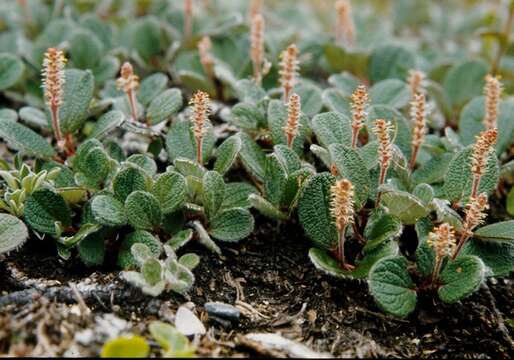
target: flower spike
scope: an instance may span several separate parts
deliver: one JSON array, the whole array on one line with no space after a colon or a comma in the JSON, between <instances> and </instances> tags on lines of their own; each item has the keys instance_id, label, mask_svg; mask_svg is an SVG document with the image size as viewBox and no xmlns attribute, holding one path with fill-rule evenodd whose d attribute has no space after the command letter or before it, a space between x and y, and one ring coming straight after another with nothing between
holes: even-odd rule
<instances>
[{"instance_id":1,"label":"flower spike","mask_svg":"<svg viewBox=\"0 0 514 360\"><path fill-rule=\"evenodd\" d=\"M487 75L485 79L486 83L484 88L485 102L485 116L483 121L486 129L487 130L497 127L497 119L499 115L499 106L502 89L502 85L499 78L491 75Z\"/></svg>"},{"instance_id":2,"label":"flower spike","mask_svg":"<svg viewBox=\"0 0 514 360\"><path fill-rule=\"evenodd\" d=\"M389 168L392 158L392 153L393 149L390 137L390 133L392 130L391 124L383 119L377 119L374 126L373 131L376 135L378 139L378 152L380 168L379 182L379 186L384 184L388 168ZM376 206L378 207L380 201L381 195L380 191L377 196Z\"/></svg>"},{"instance_id":3,"label":"flower spike","mask_svg":"<svg viewBox=\"0 0 514 360\"><path fill-rule=\"evenodd\" d=\"M284 103L288 104L290 93L296 84L296 78L299 68L298 53L298 49L295 44L291 44L287 49L282 52L280 56L281 60L280 64L281 68L279 72L280 76L280 82L283 88L284 92Z\"/></svg>"},{"instance_id":4,"label":"flower spike","mask_svg":"<svg viewBox=\"0 0 514 360\"><path fill-rule=\"evenodd\" d=\"M64 68L67 61L62 50L55 48L48 48L44 56L42 75L42 86L44 90L45 101L51 113L51 120L53 132L58 145L62 149L64 146L64 139L60 128L59 113L59 109L63 102L63 95L65 79Z\"/></svg>"},{"instance_id":5,"label":"flower spike","mask_svg":"<svg viewBox=\"0 0 514 360\"><path fill-rule=\"evenodd\" d=\"M347 225L352 224L354 220L354 186L348 179L341 179L331 186L331 205L330 209L332 217L334 221L339 234L339 239L337 251L337 256L345 269L350 269L353 267L346 263L344 250L345 236L345 232Z\"/></svg>"},{"instance_id":6,"label":"flower spike","mask_svg":"<svg viewBox=\"0 0 514 360\"><path fill-rule=\"evenodd\" d=\"M444 257L452 254L454 250L456 245L455 232L452 226L447 223L443 223L434 229L429 235L427 242L428 245L434 249L435 255L435 264L432 276L432 281L435 282L439 275L442 263Z\"/></svg>"},{"instance_id":7,"label":"flower spike","mask_svg":"<svg viewBox=\"0 0 514 360\"><path fill-rule=\"evenodd\" d=\"M413 123L412 138L412 153L409 166L412 171L416 163L417 155L422 144L424 140L426 131L426 96L422 93L416 93L411 104L411 118Z\"/></svg>"},{"instance_id":8,"label":"flower spike","mask_svg":"<svg viewBox=\"0 0 514 360\"><path fill-rule=\"evenodd\" d=\"M415 95L421 93L425 94L424 84L426 76L424 72L417 70L412 69L409 71L409 75L407 81L408 84L411 92L411 96L413 99Z\"/></svg>"},{"instance_id":9,"label":"flower spike","mask_svg":"<svg viewBox=\"0 0 514 360\"><path fill-rule=\"evenodd\" d=\"M351 98L352 102L351 104L352 116L352 148L356 148L360 129L362 128L367 115L366 109L369 104L369 96L366 87L360 84L352 94Z\"/></svg>"},{"instance_id":10,"label":"flower spike","mask_svg":"<svg viewBox=\"0 0 514 360\"><path fill-rule=\"evenodd\" d=\"M192 127L193 133L195 140L197 148L197 161L200 166L203 162L203 156L202 152L203 138L206 132L206 126L208 122L208 117L210 113L210 102L209 95L206 93L198 90L190 101L190 103L193 107L193 113L191 117Z\"/></svg>"},{"instance_id":11,"label":"flower spike","mask_svg":"<svg viewBox=\"0 0 514 360\"><path fill-rule=\"evenodd\" d=\"M214 82L214 72L213 68L214 64L214 59L211 53L212 43L209 36L205 36L198 42L197 46L199 52L200 62L205 72L210 80Z\"/></svg>"},{"instance_id":12,"label":"flower spike","mask_svg":"<svg viewBox=\"0 0 514 360\"><path fill-rule=\"evenodd\" d=\"M288 106L288 117L286 126L282 127L287 138L287 144L289 148L292 148L293 142L298 134L299 127L302 125L299 122L301 107L301 100L299 95L293 93L290 98Z\"/></svg>"},{"instance_id":13,"label":"flower spike","mask_svg":"<svg viewBox=\"0 0 514 360\"><path fill-rule=\"evenodd\" d=\"M472 185L471 196L474 197L476 196L480 185L481 178L484 174L486 170L487 165L489 156L494 150L494 146L496 142L497 138L497 130L498 129L494 128L489 130L483 131L476 137L476 141L474 145L472 154L471 163L471 171L473 175L473 180Z\"/></svg>"},{"instance_id":14,"label":"flower spike","mask_svg":"<svg viewBox=\"0 0 514 360\"><path fill-rule=\"evenodd\" d=\"M351 6L349 0L338 0L335 4L335 8L337 16L336 33L336 42L339 44L343 43L343 42L349 46L352 46L354 42L355 32L355 27L352 19L351 12Z\"/></svg>"},{"instance_id":15,"label":"flower spike","mask_svg":"<svg viewBox=\"0 0 514 360\"><path fill-rule=\"evenodd\" d=\"M255 82L260 86L262 82L262 78L263 72L262 68L264 61L264 25L265 25L263 16L259 12L251 18L251 42L250 55L252 62Z\"/></svg>"},{"instance_id":16,"label":"flower spike","mask_svg":"<svg viewBox=\"0 0 514 360\"><path fill-rule=\"evenodd\" d=\"M134 74L133 67L129 62L125 62L122 66L120 72L120 77L116 81L117 88L124 91L127 96L131 112L132 121L137 121L137 113L136 104L135 91L139 86L139 77Z\"/></svg>"}]
</instances>

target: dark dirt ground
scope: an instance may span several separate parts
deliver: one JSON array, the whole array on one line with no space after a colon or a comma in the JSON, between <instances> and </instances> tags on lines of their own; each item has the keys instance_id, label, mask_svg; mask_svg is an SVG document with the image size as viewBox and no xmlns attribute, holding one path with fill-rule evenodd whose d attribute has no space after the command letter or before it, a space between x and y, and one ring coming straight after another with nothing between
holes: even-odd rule
<instances>
[{"instance_id":1,"label":"dark dirt ground","mask_svg":"<svg viewBox=\"0 0 514 360\"><path fill-rule=\"evenodd\" d=\"M56 280L63 285L89 278L92 282L113 283L123 289L108 298L87 298L86 302L93 314L112 313L130 322L131 332L145 334L147 321L158 319L165 321L182 304L189 301L195 304L195 312L208 328L207 335L194 339L200 356L249 356L270 355L244 343L241 335L253 332L275 332L304 344L316 351L327 352L339 357L420 357L506 359L514 357L512 345L501 335L491 300L483 289L458 304L445 305L429 296L419 298L417 311L404 320L388 317L378 309L366 288L366 283L330 278L315 270L307 256L309 245L297 223L287 223L280 228L258 217L255 233L242 243L224 246L222 259L193 244L186 250L198 253L203 260L195 271L196 282L189 299L173 294L166 294L155 300L142 294L119 281L114 268L88 269L73 261L65 266L58 261L52 249L45 241L32 240L22 251L10 254L0 266L0 295L6 295L20 289L10 277L7 266L22 269L29 278L42 278ZM92 315L83 315L86 311L71 298L67 299L48 300L39 297L14 304L0 304L0 354L23 355L62 355L67 350L66 354L97 355L101 345L100 341L86 348L75 345L73 334L84 328L94 328ZM497 307L508 323L514 316L512 278L487 281ZM202 305L208 301L219 301L238 306L244 316L235 324L222 324L209 318ZM278 238L279 233L287 236Z\"/></svg>"}]
</instances>

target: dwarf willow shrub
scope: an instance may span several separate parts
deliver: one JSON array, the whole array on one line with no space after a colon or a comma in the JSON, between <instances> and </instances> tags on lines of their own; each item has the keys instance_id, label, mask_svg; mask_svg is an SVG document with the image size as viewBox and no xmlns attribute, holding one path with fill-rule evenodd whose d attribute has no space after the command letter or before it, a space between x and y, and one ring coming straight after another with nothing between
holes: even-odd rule
<instances>
[{"instance_id":1,"label":"dwarf willow shrub","mask_svg":"<svg viewBox=\"0 0 514 360\"><path fill-rule=\"evenodd\" d=\"M508 276L513 270L514 192L505 190L514 183L513 144L512 51L510 29L503 30L504 16L514 11L514 2L504 14L493 12L488 43L469 35L462 39L462 28L442 28L430 16L442 5L432 2L418 9L421 22L412 22L409 7L395 5L393 19L384 18L388 5L337 0L334 13L317 2L204 1L52 2L36 0L1 3L0 9L3 31L0 35L0 90L4 108L0 109L0 137L4 143L0 165L0 253L16 250L33 236L54 241L58 256L65 260L78 256L87 266L97 266L115 257L125 279L154 297L167 290L183 293L192 287L199 258L193 254L177 255L193 240L221 255L224 243L246 239L254 232L254 214L260 213L271 221L298 222L313 245L308 254L316 269L338 278L366 281L378 305L388 313L405 317L415 309L418 292L431 292L447 303L454 303L476 291L488 276ZM443 10L462 17L468 35L482 22L467 18L466 3L457 0ZM284 19L292 32L277 28L275 19ZM488 4L481 4L476 13L487 13ZM336 24L334 35L325 29L326 24ZM491 50L490 42L497 42L497 52Z\"/></svg>"}]
</instances>

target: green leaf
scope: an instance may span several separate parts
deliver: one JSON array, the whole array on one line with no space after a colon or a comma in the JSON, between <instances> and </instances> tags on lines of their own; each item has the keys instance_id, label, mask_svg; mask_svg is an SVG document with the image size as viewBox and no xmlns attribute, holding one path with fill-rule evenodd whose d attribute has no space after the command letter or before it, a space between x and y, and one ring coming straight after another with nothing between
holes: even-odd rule
<instances>
[{"instance_id":1,"label":"green leaf","mask_svg":"<svg viewBox=\"0 0 514 360\"><path fill-rule=\"evenodd\" d=\"M120 111L116 110L112 110L104 114L99 118L94 127L90 135L90 137L94 138L101 139L107 136L111 132L117 129L123 123L125 119L124 114Z\"/></svg>"},{"instance_id":2,"label":"green leaf","mask_svg":"<svg viewBox=\"0 0 514 360\"><path fill-rule=\"evenodd\" d=\"M286 184L287 180L287 171L284 164L280 161L275 153L271 153L267 158L265 172L265 184L264 182L266 197L274 206L280 206L283 197Z\"/></svg>"},{"instance_id":3,"label":"green leaf","mask_svg":"<svg viewBox=\"0 0 514 360\"><path fill-rule=\"evenodd\" d=\"M484 226L474 231L473 237L485 241L506 242L510 242L514 241L514 220L507 221L499 222Z\"/></svg>"},{"instance_id":4,"label":"green leaf","mask_svg":"<svg viewBox=\"0 0 514 360\"><path fill-rule=\"evenodd\" d=\"M150 347L144 338L140 336L122 336L108 341L104 345L101 352L101 358L145 358L149 355L150 351Z\"/></svg>"},{"instance_id":5,"label":"green leaf","mask_svg":"<svg viewBox=\"0 0 514 360\"><path fill-rule=\"evenodd\" d=\"M138 90L137 98L140 103L146 107L154 99L166 89L168 78L165 74L161 73L155 73L146 77L141 81L140 86Z\"/></svg>"},{"instance_id":6,"label":"green leaf","mask_svg":"<svg viewBox=\"0 0 514 360\"><path fill-rule=\"evenodd\" d=\"M352 135L351 120L344 115L336 112L329 112L316 115L312 120L312 128L319 142L323 147L328 148L330 145L335 143L350 146L351 144Z\"/></svg>"},{"instance_id":7,"label":"green leaf","mask_svg":"<svg viewBox=\"0 0 514 360\"><path fill-rule=\"evenodd\" d=\"M196 220L197 221L193 221L192 225L195 230L197 234L199 243L201 244L211 251L219 255L221 255L221 250L211 238L209 234L203 226L200 221Z\"/></svg>"},{"instance_id":8,"label":"green leaf","mask_svg":"<svg viewBox=\"0 0 514 360\"><path fill-rule=\"evenodd\" d=\"M434 271L435 263L435 253L433 249L428 245L427 241L421 241L416 250L416 269L420 274L426 278L430 277Z\"/></svg>"},{"instance_id":9,"label":"green leaf","mask_svg":"<svg viewBox=\"0 0 514 360\"><path fill-rule=\"evenodd\" d=\"M407 270L408 262L403 256L393 256L384 258L377 262L372 268L369 275L369 288L372 295L379 306L386 312L399 317L403 318L410 314L415 308L417 300L417 295L414 289L414 284Z\"/></svg>"},{"instance_id":10,"label":"green leaf","mask_svg":"<svg viewBox=\"0 0 514 360\"><path fill-rule=\"evenodd\" d=\"M73 236L67 237L62 237L58 239L59 243L63 245L68 248L79 243L89 236L99 231L103 227L99 224L95 224L84 222L83 221L83 225L81 225L79 230Z\"/></svg>"},{"instance_id":11,"label":"green leaf","mask_svg":"<svg viewBox=\"0 0 514 360\"><path fill-rule=\"evenodd\" d=\"M400 236L402 232L402 225L399 219L389 214L378 211L372 214L368 220L364 232L364 236L366 240L366 244L363 250L367 252L371 251L375 249L386 241Z\"/></svg>"},{"instance_id":12,"label":"green leaf","mask_svg":"<svg viewBox=\"0 0 514 360\"><path fill-rule=\"evenodd\" d=\"M181 265L185 266L187 269L192 270L198 265L200 261L200 257L198 255L191 253L187 253L180 257L178 261Z\"/></svg>"},{"instance_id":13,"label":"green leaf","mask_svg":"<svg viewBox=\"0 0 514 360\"><path fill-rule=\"evenodd\" d=\"M269 103L267 115L269 128L271 132L271 136L274 144L287 144L287 138L282 127L286 126L288 117L288 110L286 105L280 100L273 100ZM306 128L308 121L303 113L300 117L299 122L300 126L298 130L298 134L293 141L293 148L298 153L302 153L304 143L306 135Z\"/></svg>"},{"instance_id":14,"label":"green leaf","mask_svg":"<svg viewBox=\"0 0 514 360\"><path fill-rule=\"evenodd\" d=\"M150 233L146 231L141 230L137 230L129 234L125 235L119 249L117 261L117 265L123 269L133 268L137 266L138 264L131 251L132 245L137 243L146 245L150 251L151 256L158 258L162 250L162 246L160 241Z\"/></svg>"},{"instance_id":15,"label":"green leaf","mask_svg":"<svg viewBox=\"0 0 514 360\"><path fill-rule=\"evenodd\" d=\"M330 211L330 188L335 182L335 177L328 173L321 173L311 177L307 182L300 197L299 202L298 214L299 220L307 236L321 249L330 250L338 240L338 233Z\"/></svg>"},{"instance_id":16,"label":"green leaf","mask_svg":"<svg viewBox=\"0 0 514 360\"><path fill-rule=\"evenodd\" d=\"M256 194L258 193L257 189L253 186L245 182L235 182L233 183L227 183L225 187L225 196L222 204L222 208L225 209L236 207L249 208L251 205L248 198L250 194Z\"/></svg>"},{"instance_id":17,"label":"green leaf","mask_svg":"<svg viewBox=\"0 0 514 360\"><path fill-rule=\"evenodd\" d=\"M88 115L88 108L93 97L94 85L94 78L91 71L86 71L74 69L69 69L64 72L65 80L63 92L63 105L59 108L60 128L64 134L73 133L81 129Z\"/></svg>"},{"instance_id":18,"label":"green leaf","mask_svg":"<svg viewBox=\"0 0 514 360\"><path fill-rule=\"evenodd\" d=\"M369 173L364 162L356 150L344 145L336 144L329 145L330 156L337 169L340 176L351 181L355 188L355 209L359 209L364 206L369 195L371 186Z\"/></svg>"},{"instance_id":19,"label":"green leaf","mask_svg":"<svg viewBox=\"0 0 514 360\"><path fill-rule=\"evenodd\" d=\"M242 142L240 136L234 135L225 140L216 150L216 160L213 169L221 174L225 174L234 164L240 151L242 146Z\"/></svg>"},{"instance_id":20,"label":"green leaf","mask_svg":"<svg viewBox=\"0 0 514 360\"><path fill-rule=\"evenodd\" d=\"M196 145L192 131L190 121L179 121L172 124L166 136L166 148L171 161L173 161L180 156L191 160L196 160ZM210 158L215 142L215 137L213 132L213 128L211 124L207 124L202 146L203 162L205 163Z\"/></svg>"},{"instance_id":21,"label":"green leaf","mask_svg":"<svg viewBox=\"0 0 514 360\"><path fill-rule=\"evenodd\" d=\"M161 263L156 259L152 258L148 258L143 264L141 268L141 273L148 284L152 286L160 282L161 279L162 269Z\"/></svg>"},{"instance_id":22,"label":"green leaf","mask_svg":"<svg viewBox=\"0 0 514 360\"><path fill-rule=\"evenodd\" d=\"M276 220L288 220L288 215L284 213L277 208L271 203L259 195L255 193L249 195L248 199L252 207L256 209L263 215L269 218Z\"/></svg>"},{"instance_id":23,"label":"green leaf","mask_svg":"<svg viewBox=\"0 0 514 360\"><path fill-rule=\"evenodd\" d=\"M322 98L323 104L329 111L331 111L343 114L346 116L351 117L351 105L349 100L343 92L338 89L330 88L324 90L322 94Z\"/></svg>"},{"instance_id":24,"label":"green leaf","mask_svg":"<svg viewBox=\"0 0 514 360\"><path fill-rule=\"evenodd\" d=\"M514 186L509 192L506 199L506 210L509 215L514 216Z\"/></svg>"},{"instance_id":25,"label":"green leaf","mask_svg":"<svg viewBox=\"0 0 514 360\"><path fill-rule=\"evenodd\" d=\"M242 79L237 82L235 88L237 97L242 103L247 102L245 103L255 104L262 100L266 97L266 92L253 81L248 79Z\"/></svg>"},{"instance_id":26,"label":"green leaf","mask_svg":"<svg viewBox=\"0 0 514 360\"><path fill-rule=\"evenodd\" d=\"M185 229L187 230L182 230L176 233L166 244L172 248L172 250L176 251L179 249L191 240L193 236L193 231L190 229Z\"/></svg>"},{"instance_id":27,"label":"green leaf","mask_svg":"<svg viewBox=\"0 0 514 360\"><path fill-rule=\"evenodd\" d=\"M162 220L162 211L159 202L155 196L150 193L143 191L135 191L128 196L125 202L125 211L129 222L134 228L148 230L156 229L160 224Z\"/></svg>"},{"instance_id":28,"label":"green leaf","mask_svg":"<svg viewBox=\"0 0 514 360\"><path fill-rule=\"evenodd\" d=\"M443 285L438 291L438 294L442 301L449 303L454 303L470 295L479 288L479 287L484 280L485 272L485 267L483 263L478 257L469 255L460 256L454 261L449 261L442 270L439 277Z\"/></svg>"},{"instance_id":29,"label":"green leaf","mask_svg":"<svg viewBox=\"0 0 514 360\"><path fill-rule=\"evenodd\" d=\"M424 205L429 206L434 198L435 194L433 188L429 185L425 183L420 183L413 189L412 194L421 200Z\"/></svg>"},{"instance_id":30,"label":"green leaf","mask_svg":"<svg viewBox=\"0 0 514 360\"><path fill-rule=\"evenodd\" d=\"M34 156L40 158L47 159L52 158L55 154L55 152L48 142L41 136L32 130L16 122L4 118L0 118L0 137L13 148L18 151L27 155Z\"/></svg>"},{"instance_id":31,"label":"green leaf","mask_svg":"<svg viewBox=\"0 0 514 360\"><path fill-rule=\"evenodd\" d=\"M394 108L402 108L406 106L409 102L411 95L410 89L408 88L407 84L400 80L396 79L387 79L379 82L372 86L369 91L370 98L372 99L374 105L382 104L384 105L388 105Z\"/></svg>"},{"instance_id":32,"label":"green leaf","mask_svg":"<svg viewBox=\"0 0 514 360\"><path fill-rule=\"evenodd\" d=\"M98 195L93 198L91 205L91 210L95 221L103 225L110 226L124 226L127 222L127 218L125 212L123 203L118 200L110 195Z\"/></svg>"},{"instance_id":33,"label":"green leaf","mask_svg":"<svg viewBox=\"0 0 514 360\"><path fill-rule=\"evenodd\" d=\"M382 199L383 203L388 209L390 214L399 218L405 225L413 225L420 219L428 215L430 211L418 198L411 194L406 192L394 189L390 187L384 186L382 190Z\"/></svg>"},{"instance_id":34,"label":"green leaf","mask_svg":"<svg viewBox=\"0 0 514 360\"><path fill-rule=\"evenodd\" d=\"M126 159L126 161L135 164L145 171L145 172L148 176L153 177L157 172L157 165L154 159L150 156L143 154L133 154Z\"/></svg>"},{"instance_id":35,"label":"green leaf","mask_svg":"<svg viewBox=\"0 0 514 360\"><path fill-rule=\"evenodd\" d=\"M0 91L7 89L19 82L23 75L25 67L22 61L16 56L12 54L6 53L0 53Z\"/></svg>"},{"instance_id":36,"label":"green leaf","mask_svg":"<svg viewBox=\"0 0 514 360\"><path fill-rule=\"evenodd\" d=\"M330 84L339 90L343 92L344 96L350 96L358 86L360 84L360 80L358 78L347 72L342 72L344 73L332 74L328 79L328 83Z\"/></svg>"},{"instance_id":37,"label":"green leaf","mask_svg":"<svg viewBox=\"0 0 514 360\"><path fill-rule=\"evenodd\" d=\"M157 321L152 321L149 326L149 330L151 335L166 353L162 357L194 357L195 349L189 342L189 339L172 326L163 322Z\"/></svg>"},{"instance_id":38,"label":"green leaf","mask_svg":"<svg viewBox=\"0 0 514 360\"><path fill-rule=\"evenodd\" d=\"M58 223L65 228L71 225L71 212L67 204L61 196L50 190L43 188L32 193L28 198L25 203L24 215L26 223L33 229L40 232L53 235L58 235L56 229L56 223Z\"/></svg>"},{"instance_id":39,"label":"green leaf","mask_svg":"<svg viewBox=\"0 0 514 360\"><path fill-rule=\"evenodd\" d=\"M412 179L416 184L423 183L432 184L442 182L447 171L449 165L453 157L453 153L442 153L444 154L437 155L432 158L427 162L423 164L412 173Z\"/></svg>"},{"instance_id":40,"label":"green leaf","mask_svg":"<svg viewBox=\"0 0 514 360\"><path fill-rule=\"evenodd\" d=\"M393 78L402 80L407 78L408 71L416 67L416 62L414 54L410 51L403 47L394 45L386 45L375 48L371 55L368 70L368 74L371 82L375 83L386 79Z\"/></svg>"},{"instance_id":41,"label":"green leaf","mask_svg":"<svg viewBox=\"0 0 514 360\"><path fill-rule=\"evenodd\" d=\"M113 189L115 197L120 201L124 202L128 195L135 191L140 190L146 190L147 186L146 184L147 182L145 175L142 170L132 166L133 167L127 167L118 172L118 174L114 177L113 182Z\"/></svg>"},{"instance_id":42,"label":"green leaf","mask_svg":"<svg viewBox=\"0 0 514 360\"><path fill-rule=\"evenodd\" d=\"M158 200L161 206L163 214L170 214L181 208L186 199L187 191L185 178L180 174L169 170L168 172L158 175L153 186L152 193Z\"/></svg>"},{"instance_id":43,"label":"green leaf","mask_svg":"<svg viewBox=\"0 0 514 360\"><path fill-rule=\"evenodd\" d=\"M224 199L225 195L225 184L222 175L215 171L207 171L204 175L202 180L203 186L202 201L207 218L211 220L214 219L220 209Z\"/></svg>"},{"instance_id":44,"label":"green leaf","mask_svg":"<svg viewBox=\"0 0 514 360\"><path fill-rule=\"evenodd\" d=\"M21 247L25 242L28 238L28 230L24 223L20 220L12 215L0 213L0 254L2 254L16 249Z\"/></svg>"},{"instance_id":45,"label":"green leaf","mask_svg":"<svg viewBox=\"0 0 514 360\"><path fill-rule=\"evenodd\" d=\"M161 32L159 20L152 16L148 16L139 19L136 24L132 32L132 45L141 57L146 61L150 60L154 56L158 55L161 49Z\"/></svg>"},{"instance_id":46,"label":"green leaf","mask_svg":"<svg viewBox=\"0 0 514 360\"><path fill-rule=\"evenodd\" d=\"M310 117L311 117L319 113L323 105L322 100L322 94L321 89L317 86L311 83L302 82L302 83L294 88L294 92L300 96L301 100L301 112Z\"/></svg>"},{"instance_id":47,"label":"green leaf","mask_svg":"<svg viewBox=\"0 0 514 360\"><path fill-rule=\"evenodd\" d=\"M335 277L341 278L362 279L367 278L371 268L376 262L384 257L398 254L398 247L396 243L392 242L387 242L380 245L371 251L364 253L364 257L356 260L356 268L352 270L347 270L343 269L338 261L325 250L314 248L309 249L309 257L311 261L318 270Z\"/></svg>"},{"instance_id":48,"label":"green leaf","mask_svg":"<svg viewBox=\"0 0 514 360\"><path fill-rule=\"evenodd\" d=\"M81 259L86 266L96 266L101 265L104 261L106 249L105 248L105 243L103 235L98 232L96 232L85 237L78 245L78 252Z\"/></svg>"},{"instance_id":49,"label":"green leaf","mask_svg":"<svg viewBox=\"0 0 514 360\"><path fill-rule=\"evenodd\" d=\"M473 145L470 145L456 154L449 165L445 177L444 190L448 199L453 202L461 201L468 198L471 192L472 181L473 177L471 171L471 159L473 151ZM491 153L488 159L485 174L481 177L481 181L478 190L478 194L483 192L490 194L496 189L499 178L499 167L497 158L495 153Z\"/></svg>"},{"instance_id":50,"label":"green leaf","mask_svg":"<svg viewBox=\"0 0 514 360\"><path fill-rule=\"evenodd\" d=\"M22 121L26 123L30 126L35 127L41 129L49 129L49 124L45 112L44 112L38 108L33 107L29 106L24 106L19 111L19 116Z\"/></svg>"},{"instance_id":51,"label":"green leaf","mask_svg":"<svg viewBox=\"0 0 514 360\"><path fill-rule=\"evenodd\" d=\"M349 51L334 44L332 41L324 45L324 53L327 61L333 71L334 72L347 71L359 77L366 77L369 60L369 54L361 51Z\"/></svg>"},{"instance_id":52,"label":"green leaf","mask_svg":"<svg viewBox=\"0 0 514 360\"><path fill-rule=\"evenodd\" d=\"M264 153L260 147L245 133L242 132L237 135L241 138L242 144L240 154L240 158L244 166L248 171L248 172L261 181L265 179L265 174L266 158Z\"/></svg>"},{"instance_id":53,"label":"green leaf","mask_svg":"<svg viewBox=\"0 0 514 360\"><path fill-rule=\"evenodd\" d=\"M500 277L507 276L514 271L514 244L511 242L507 242L503 241L501 242L484 240L472 238L466 242L460 253L458 258L465 255L474 255L480 258L484 262L488 269L486 276L491 276Z\"/></svg>"},{"instance_id":54,"label":"green leaf","mask_svg":"<svg viewBox=\"0 0 514 360\"><path fill-rule=\"evenodd\" d=\"M219 240L231 242L236 242L250 235L254 228L254 220L251 214L248 210L241 208L231 208L221 212L211 221L210 232L213 237Z\"/></svg>"},{"instance_id":55,"label":"green leaf","mask_svg":"<svg viewBox=\"0 0 514 360\"><path fill-rule=\"evenodd\" d=\"M448 100L453 108L460 108L473 97L481 94L485 82L484 78L488 72L488 66L483 60L466 60L454 65L447 73L444 80L443 85Z\"/></svg>"},{"instance_id":56,"label":"green leaf","mask_svg":"<svg viewBox=\"0 0 514 360\"><path fill-rule=\"evenodd\" d=\"M103 148L99 147L96 147L89 150L82 159L82 161L79 165L79 167L82 171L82 174L88 179L88 183L93 184L99 184L105 181L111 169L111 163L110 158Z\"/></svg>"},{"instance_id":57,"label":"green leaf","mask_svg":"<svg viewBox=\"0 0 514 360\"><path fill-rule=\"evenodd\" d=\"M75 66L80 69L93 69L99 62L103 54L103 45L99 38L91 31L79 28L73 32L69 40L70 46L68 50L72 61Z\"/></svg>"},{"instance_id":58,"label":"green leaf","mask_svg":"<svg viewBox=\"0 0 514 360\"><path fill-rule=\"evenodd\" d=\"M228 120L236 126L242 129L253 130L257 129L260 124L264 122L264 118L261 112L256 105L248 103L238 103L231 108Z\"/></svg>"},{"instance_id":59,"label":"green leaf","mask_svg":"<svg viewBox=\"0 0 514 360\"><path fill-rule=\"evenodd\" d=\"M162 93L152 100L149 106L146 114L147 120L150 124L154 125L167 120L173 115L177 113L181 109L183 105L182 95L180 89L168 89Z\"/></svg>"},{"instance_id":60,"label":"green leaf","mask_svg":"<svg viewBox=\"0 0 514 360\"><path fill-rule=\"evenodd\" d=\"M175 167L177 171L181 173L183 176L188 177L190 176L201 179L207 170L201 165L200 165L195 161L190 159L184 158L177 158L174 162Z\"/></svg>"}]
</instances>

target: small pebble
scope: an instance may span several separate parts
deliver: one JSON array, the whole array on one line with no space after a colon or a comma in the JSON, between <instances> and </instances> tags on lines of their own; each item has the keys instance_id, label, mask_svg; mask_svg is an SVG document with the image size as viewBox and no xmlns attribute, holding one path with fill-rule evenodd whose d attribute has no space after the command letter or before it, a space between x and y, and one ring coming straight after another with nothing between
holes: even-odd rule
<instances>
[{"instance_id":1,"label":"small pebble","mask_svg":"<svg viewBox=\"0 0 514 360\"><path fill-rule=\"evenodd\" d=\"M205 309L210 316L216 317L233 321L239 320L240 316L240 310L233 306L225 303L217 302L208 302L203 305Z\"/></svg>"}]
</instances>

